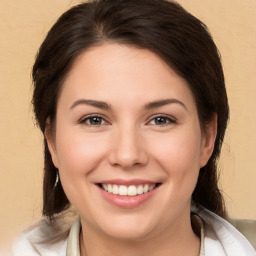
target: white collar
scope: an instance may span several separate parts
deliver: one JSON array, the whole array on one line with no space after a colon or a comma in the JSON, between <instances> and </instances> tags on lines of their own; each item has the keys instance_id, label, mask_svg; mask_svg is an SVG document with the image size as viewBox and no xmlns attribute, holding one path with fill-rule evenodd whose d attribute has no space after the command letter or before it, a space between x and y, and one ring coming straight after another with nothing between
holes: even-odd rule
<instances>
[{"instance_id":1,"label":"white collar","mask_svg":"<svg viewBox=\"0 0 256 256\"><path fill-rule=\"evenodd\" d=\"M253 247L245 237L234 227L228 222L219 216L212 212L208 210L204 209L196 212L200 217L203 220L205 233L204 242L205 256L255 256L256 253Z\"/></svg>"},{"instance_id":2,"label":"white collar","mask_svg":"<svg viewBox=\"0 0 256 256\"><path fill-rule=\"evenodd\" d=\"M67 242L66 256L80 256L80 253L79 238L81 228L80 217L77 217L70 230L70 231Z\"/></svg>"}]
</instances>

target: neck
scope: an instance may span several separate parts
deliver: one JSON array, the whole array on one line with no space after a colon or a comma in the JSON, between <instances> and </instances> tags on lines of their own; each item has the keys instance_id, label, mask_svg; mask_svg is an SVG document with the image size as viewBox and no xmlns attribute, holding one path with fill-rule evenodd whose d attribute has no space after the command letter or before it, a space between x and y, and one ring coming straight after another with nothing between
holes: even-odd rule
<instances>
[{"instance_id":1,"label":"neck","mask_svg":"<svg viewBox=\"0 0 256 256\"><path fill-rule=\"evenodd\" d=\"M186 221L182 220L180 223L174 224L153 236L150 236L142 240L134 241L110 237L106 235L100 234L86 225L86 226L82 224L82 230L80 238L80 246L81 256L116 256L120 255L127 256L142 256L146 255L155 256L165 256L169 255L182 256L186 255L193 256L198 256L200 249L200 238L196 236L192 229L191 225L190 216Z\"/></svg>"}]
</instances>

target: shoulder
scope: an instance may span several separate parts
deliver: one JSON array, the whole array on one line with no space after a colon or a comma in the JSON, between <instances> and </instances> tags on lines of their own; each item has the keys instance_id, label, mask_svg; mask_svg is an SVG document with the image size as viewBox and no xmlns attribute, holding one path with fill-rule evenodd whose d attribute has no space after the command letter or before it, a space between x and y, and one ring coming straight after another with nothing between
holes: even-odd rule
<instances>
[{"instance_id":1,"label":"shoulder","mask_svg":"<svg viewBox=\"0 0 256 256\"><path fill-rule=\"evenodd\" d=\"M210 211L204 209L196 212L201 218L203 220L205 232L205 255L228 255L251 256L255 256L256 254L255 250L247 238L232 225L227 221ZM217 254L211 254L215 250Z\"/></svg>"},{"instance_id":2,"label":"shoulder","mask_svg":"<svg viewBox=\"0 0 256 256\"><path fill-rule=\"evenodd\" d=\"M228 221L239 231L248 239L255 249L256 249L256 220L242 219L229 219Z\"/></svg>"},{"instance_id":3,"label":"shoulder","mask_svg":"<svg viewBox=\"0 0 256 256\"><path fill-rule=\"evenodd\" d=\"M61 229L55 229L44 219L32 226L23 232L16 241L14 241L12 249L13 256L19 256L23 255L30 256L56 256L65 256L66 252L67 237L69 232L69 228L67 227Z\"/></svg>"}]
</instances>

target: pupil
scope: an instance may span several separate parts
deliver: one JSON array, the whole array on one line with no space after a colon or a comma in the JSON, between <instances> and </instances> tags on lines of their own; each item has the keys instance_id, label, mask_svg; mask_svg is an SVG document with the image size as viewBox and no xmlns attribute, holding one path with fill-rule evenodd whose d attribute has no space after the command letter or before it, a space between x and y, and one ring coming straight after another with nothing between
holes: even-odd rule
<instances>
[{"instance_id":1,"label":"pupil","mask_svg":"<svg viewBox=\"0 0 256 256\"><path fill-rule=\"evenodd\" d=\"M96 125L102 124L101 123L101 118L97 117L92 117L91 122L91 124Z\"/></svg>"},{"instance_id":2,"label":"pupil","mask_svg":"<svg viewBox=\"0 0 256 256\"><path fill-rule=\"evenodd\" d=\"M156 120L156 124L166 124L166 119L163 117L157 117Z\"/></svg>"}]
</instances>

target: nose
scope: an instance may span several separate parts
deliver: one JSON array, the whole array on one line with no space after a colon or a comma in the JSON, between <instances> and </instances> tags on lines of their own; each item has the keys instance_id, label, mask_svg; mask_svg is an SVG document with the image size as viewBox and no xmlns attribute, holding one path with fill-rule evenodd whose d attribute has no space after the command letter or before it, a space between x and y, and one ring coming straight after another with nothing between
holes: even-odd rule
<instances>
[{"instance_id":1,"label":"nose","mask_svg":"<svg viewBox=\"0 0 256 256\"><path fill-rule=\"evenodd\" d=\"M132 168L146 165L148 163L149 157L148 153L146 149L144 141L139 131L137 131L134 129L129 129L121 129L118 131L116 131L112 142L111 149L109 152L109 161L111 165L122 168L127 170Z\"/></svg>"}]
</instances>

